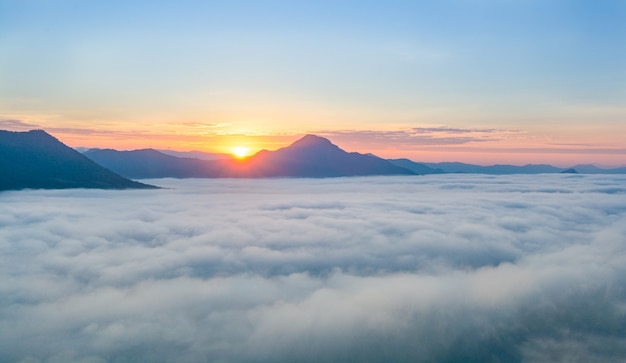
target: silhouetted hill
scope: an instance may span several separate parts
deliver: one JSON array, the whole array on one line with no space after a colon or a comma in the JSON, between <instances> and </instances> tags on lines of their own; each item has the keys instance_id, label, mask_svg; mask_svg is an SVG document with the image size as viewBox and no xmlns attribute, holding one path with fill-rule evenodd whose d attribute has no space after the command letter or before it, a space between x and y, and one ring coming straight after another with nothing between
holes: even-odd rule
<instances>
[{"instance_id":1,"label":"silhouetted hill","mask_svg":"<svg viewBox=\"0 0 626 363\"><path fill-rule=\"evenodd\" d=\"M223 153L214 153L198 151L192 151L182 152L170 150L166 150L160 149L159 152L169 155L181 158L189 158L207 160L230 159L234 158L232 155Z\"/></svg>"},{"instance_id":2,"label":"silhouetted hill","mask_svg":"<svg viewBox=\"0 0 626 363\"><path fill-rule=\"evenodd\" d=\"M42 130L36 130L25 132L0 131L0 190L10 190L30 188L37 189L90 188L113 189L138 188L156 188L151 186L126 179L98 165L75 150L70 148Z\"/></svg>"},{"instance_id":3,"label":"silhouetted hill","mask_svg":"<svg viewBox=\"0 0 626 363\"><path fill-rule=\"evenodd\" d=\"M328 177L382 175L413 175L411 171L374 156L354 152L348 153L332 143L327 139L313 135L307 135L288 146L274 151L263 150L243 161L221 161L222 165L229 164L229 168L219 168L232 177Z\"/></svg>"},{"instance_id":4,"label":"silhouetted hill","mask_svg":"<svg viewBox=\"0 0 626 363\"><path fill-rule=\"evenodd\" d=\"M432 168L423 163L415 162L405 158L400 159L388 159L388 161L398 166L408 169L417 174L423 175L430 174L439 174L446 173L440 169Z\"/></svg>"},{"instance_id":5,"label":"silhouetted hill","mask_svg":"<svg viewBox=\"0 0 626 363\"><path fill-rule=\"evenodd\" d=\"M454 162L443 162L441 163L424 163L429 167L442 170L447 173L467 173L490 174L500 175L507 174L529 174L552 173L559 173L565 169L559 168L549 165L539 164L535 165L531 164L522 166L506 165L483 166Z\"/></svg>"},{"instance_id":6,"label":"silhouetted hill","mask_svg":"<svg viewBox=\"0 0 626 363\"><path fill-rule=\"evenodd\" d=\"M466 173L495 174L499 175L506 174L529 174L552 173L570 173L574 172L584 174L626 174L626 167L610 169L605 169L599 168L593 165L577 165L570 168L560 168L549 165L541 164L531 164L522 166L506 165L483 166L454 162L445 162L441 163L423 163L432 168L437 168L442 170L447 173Z\"/></svg>"},{"instance_id":7,"label":"silhouetted hill","mask_svg":"<svg viewBox=\"0 0 626 363\"><path fill-rule=\"evenodd\" d=\"M398 159L386 160L371 154L350 153L343 150L326 139L315 135L307 135L288 146L274 151L263 150L252 156L241 160L230 157L214 160L207 160L169 155L153 149L146 149L130 151L118 151L110 149L90 149L83 154L99 164L121 175L131 178L160 178L164 177L187 178L222 178L305 177L323 177L385 175L436 174L447 173L516 174L560 173L567 169L546 165L527 165L523 166L503 165L483 166L461 163L448 162L444 163L419 163L406 159ZM580 172L577 165L576 170Z\"/></svg>"},{"instance_id":8,"label":"silhouetted hill","mask_svg":"<svg viewBox=\"0 0 626 363\"><path fill-rule=\"evenodd\" d=\"M626 167L614 168L606 169L597 167L593 165L587 164L585 165L577 165L573 167L578 173L589 174L626 174Z\"/></svg>"},{"instance_id":9,"label":"silhouetted hill","mask_svg":"<svg viewBox=\"0 0 626 363\"><path fill-rule=\"evenodd\" d=\"M104 166L124 176L136 178L179 177L181 178L194 177L243 177L250 178L273 177L325 177L383 175L413 175L411 171L374 156L346 152L324 138L308 134L287 147L273 151L263 150L248 158L240 160L233 159L207 160L174 157L151 149L130 151L100 150L89 151L84 154Z\"/></svg>"},{"instance_id":10,"label":"silhouetted hill","mask_svg":"<svg viewBox=\"0 0 626 363\"><path fill-rule=\"evenodd\" d=\"M119 151L111 149L92 149L85 152L84 155L99 164L119 174L129 178L161 178L165 177L184 178L195 178L209 177L213 174L207 172L207 167L211 165L209 161L191 158L182 158L165 154L153 149L145 149L129 151Z\"/></svg>"}]
</instances>

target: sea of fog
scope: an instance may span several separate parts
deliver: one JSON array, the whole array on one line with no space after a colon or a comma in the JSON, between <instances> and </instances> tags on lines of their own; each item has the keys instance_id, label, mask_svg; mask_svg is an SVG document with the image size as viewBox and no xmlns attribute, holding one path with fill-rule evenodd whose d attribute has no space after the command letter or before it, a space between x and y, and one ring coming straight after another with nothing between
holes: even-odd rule
<instances>
[{"instance_id":1,"label":"sea of fog","mask_svg":"<svg viewBox=\"0 0 626 363\"><path fill-rule=\"evenodd\" d=\"M148 181L166 189L129 191L77 190L0 192L0 362L501 362L626 362L626 176L548 174L544 175L452 175L311 179L161 179Z\"/></svg>"}]
</instances>

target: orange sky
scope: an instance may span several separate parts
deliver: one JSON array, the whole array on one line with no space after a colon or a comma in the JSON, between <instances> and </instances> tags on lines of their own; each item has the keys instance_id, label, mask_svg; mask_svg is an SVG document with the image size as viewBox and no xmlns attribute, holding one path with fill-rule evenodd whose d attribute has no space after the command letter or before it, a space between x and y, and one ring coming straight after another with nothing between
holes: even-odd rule
<instances>
[{"instance_id":1,"label":"orange sky","mask_svg":"<svg viewBox=\"0 0 626 363\"><path fill-rule=\"evenodd\" d=\"M308 132L324 136L347 151L370 152L386 158L406 157L418 161L457 161L481 164L508 163L513 164L548 163L564 167L584 162L605 166L626 166L626 6L619 2L583 2L574 7L569 1L400 1L391 6L379 6L375 2L311 1L274 2L244 0L239 2L91 2L7 2L0 12L0 129L17 130L44 129L71 146L125 149L148 148L228 152L234 147L248 147L252 151L282 148Z\"/></svg>"},{"instance_id":2,"label":"orange sky","mask_svg":"<svg viewBox=\"0 0 626 363\"><path fill-rule=\"evenodd\" d=\"M354 127L349 129L333 127L332 123L319 123L319 127L303 129L297 127L299 122L291 129L283 125L284 121L273 124L266 122L251 123L234 120L227 122L140 122L100 121L87 124L62 117L46 117L39 115L24 117L20 120L15 117L0 120L0 129L23 131L33 129L44 129L71 147L108 148L123 150L147 148L225 153L231 153L234 147L245 147L252 154L262 149L274 150L288 145L309 132L329 139L344 150L365 153L372 153L385 158L408 158L415 161L431 162L456 161L483 165L544 163L564 167L580 164L593 164L606 167L626 166L625 125L610 123L593 127L574 124L565 129L552 129L552 125L539 126L522 128L518 125L500 125L480 127L433 125L397 124L380 128L359 129L356 122L344 122L340 124Z\"/></svg>"},{"instance_id":3,"label":"orange sky","mask_svg":"<svg viewBox=\"0 0 626 363\"><path fill-rule=\"evenodd\" d=\"M5 122L3 127L19 131L35 128L43 128L66 144L73 147L93 147L125 150L146 148L167 149L181 151L195 150L208 152L231 153L234 147L247 147L252 154L262 149L274 150L288 145L307 133L313 133L327 138L345 150L366 153L372 153L385 158L407 158L417 161L429 162L456 161L487 165L502 163L521 165L532 163L547 163L564 167L584 163L590 163L602 166L622 166L626 164L626 149L617 142L611 146L598 147L590 143L565 143L572 140L570 135L565 141L556 137L517 130L478 129L466 129L443 127L404 128L393 130L306 130L302 132L284 132L280 133L215 130L221 127L202 124L167 125L161 129L153 126L142 130L126 130L61 128L15 122L11 125Z\"/></svg>"}]
</instances>

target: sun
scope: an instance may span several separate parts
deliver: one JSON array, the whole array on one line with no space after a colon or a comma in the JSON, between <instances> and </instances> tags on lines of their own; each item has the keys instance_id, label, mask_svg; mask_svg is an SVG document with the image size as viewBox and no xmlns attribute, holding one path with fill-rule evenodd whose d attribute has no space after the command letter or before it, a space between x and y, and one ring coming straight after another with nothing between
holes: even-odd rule
<instances>
[{"instance_id":1,"label":"sun","mask_svg":"<svg viewBox=\"0 0 626 363\"><path fill-rule=\"evenodd\" d=\"M237 158L244 158L249 155L249 148L245 147L237 146L239 147L235 147L231 148L231 153Z\"/></svg>"}]
</instances>

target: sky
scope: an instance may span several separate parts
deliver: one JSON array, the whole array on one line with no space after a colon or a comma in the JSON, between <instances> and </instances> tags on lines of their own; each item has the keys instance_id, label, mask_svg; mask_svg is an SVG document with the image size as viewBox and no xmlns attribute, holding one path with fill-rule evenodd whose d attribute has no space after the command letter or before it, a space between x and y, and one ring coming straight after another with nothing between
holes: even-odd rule
<instances>
[{"instance_id":1,"label":"sky","mask_svg":"<svg viewBox=\"0 0 626 363\"><path fill-rule=\"evenodd\" d=\"M340 361L423 362L623 362L626 357L626 249L626 176L545 174L508 176L466 175L308 179L158 179L150 182L167 188L155 190L27 190L0 193L0 361L15 362L226 362L335 362Z\"/></svg>"},{"instance_id":2,"label":"sky","mask_svg":"<svg viewBox=\"0 0 626 363\"><path fill-rule=\"evenodd\" d=\"M308 132L326 137L348 151L371 152L383 157L407 157L417 161L463 161L481 164L504 163L520 164L545 162L565 167L584 162L605 166L626 166L626 2L622 0L584 0L300 1L155 1L0 0L0 128L13 130L44 129L72 147L152 148L225 152L236 146L247 147L252 151L282 148Z\"/></svg>"}]
</instances>

